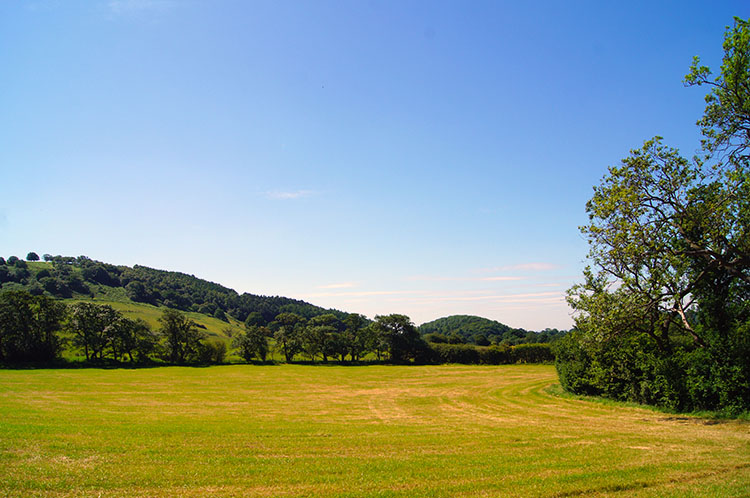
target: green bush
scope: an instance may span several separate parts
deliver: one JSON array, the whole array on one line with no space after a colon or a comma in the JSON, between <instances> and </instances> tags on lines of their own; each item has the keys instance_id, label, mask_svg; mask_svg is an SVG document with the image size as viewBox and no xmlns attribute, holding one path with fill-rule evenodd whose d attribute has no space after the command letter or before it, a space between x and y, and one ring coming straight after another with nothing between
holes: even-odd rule
<instances>
[{"instance_id":1,"label":"green bush","mask_svg":"<svg viewBox=\"0 0 750 498\"><path fill-rule=\"evenodd\" d=\"M227 351L227 346L225 342L219 339L210 339L199 343L197 350L197 359L200 364L219 364L224 362Z\"/></svg>"},{"instance_id":2,"label":"green bush","mask_svg":"<svg viewBox=\"0 0 750 498\"><path fill-rule=\"evenodd\" d=\"M594 380L592 374L593 359L582 346L580 335L577 331L572 331L552 345L555 356L555 365L561 385L565 390L576 394L595 395L601 394L601 390Z\"/></svg>"},{"instance_id":3,"label":"green bush","mask_svg":"<svg viewBox=\"0 0 750 498\"><path fill-rule=\"evenodd\" d=\"M572 332L554 344L555 364L562 387L571 393L604 396L612 399L649 404L676 411L712 410L734 415L750 409L750 375L748 361L750 351L735 344L730 348L722 347L700 348L688 343L678 345L669 351L660 351L646 334L633 334L596 341L583 337L579 332Z\"/></svg>"},{"instance_id":4,"label":"green bush","mask_svg":"<svg viewBox=\"0 0 750 498\"><path fill-rule=\"evenodd\" d=\"M554 356L550 344L546 343L524 343L512 347L510 351L512 363L550 363L554 361Z\"/></svg>"},{"instance_id":5,"label":"green bush","mask_svg":"<svg viewBox=\"0 0 750 498\"><path fill-rule=\"evenodd\" d=\"M437 363L480 364L480 356L475 346L464 344L434 343L429 345L435 355L435 359Z\"/></svg>"},{"instance_id":6,"label":"green bush","mask_svg":"<svg viewBox=\"0 0 750 498\"><path fill-rule=\"evenodd\" d=\"M490 365L508 364L512 362L511 358L510 347L506 345L494 345L487 347L477 347L480 363Z\"/></svg>"},{"instance_id":7,"label":"green bush","mask_svg":"<svg viewBox=\"0 0 750 498\"><path fill-rule=\"evenodd\" d=\"M480 346L469 344L430 343L434 363L484 364L493 365L515 363L549 363L555 361L550 344L522 344L510 347L506 345Z\"/></svg>"}]
</instances>

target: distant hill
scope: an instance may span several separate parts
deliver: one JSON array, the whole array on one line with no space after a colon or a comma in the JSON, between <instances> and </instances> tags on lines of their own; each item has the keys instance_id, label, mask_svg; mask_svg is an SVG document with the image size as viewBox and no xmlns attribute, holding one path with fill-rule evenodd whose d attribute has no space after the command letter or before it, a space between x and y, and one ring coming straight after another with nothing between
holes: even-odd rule
<instances>
[{"instance_id":1,"label":"distant hill","mask_svg":"<svg viewBox=\"0 0 750 498\"><path fill-rule=\"evenodd\" d=\"M34 294L45 294L64 299L93 299L125 303L141 303L145 305L168 307L209 316L228 323L230 318L243 322L251 312L259 312L268 323L277 315L283 312L293 312L307 318L326 313L333 313L341 317L347 314L337 310L328 310L300 300L277 296L265 296L246 293L238 294L235 290L184 273L160 270L138 265L131 267L100 262L84 256L75 257L53 256L46 254L43 261L29 262L13 257L0 261L0 282L2 289L23 288Z\"/></svg>"},{"instance_id":2,"label":"distant hill","mask_svg":"<svg viewBox=\"0 0 750 498\"><path fill-rule=\"evenodd\" d=\"M526 343L535 343L548 342L566 332L555 329L547 329L541 332L528 331L520 328L514 328L497 321L470 315L453 315L422 324L419 328L420 333L428 339L434 342L458 342L471 343L483 345L505 343L511 345Z\"/></svg>"}]
</instances>

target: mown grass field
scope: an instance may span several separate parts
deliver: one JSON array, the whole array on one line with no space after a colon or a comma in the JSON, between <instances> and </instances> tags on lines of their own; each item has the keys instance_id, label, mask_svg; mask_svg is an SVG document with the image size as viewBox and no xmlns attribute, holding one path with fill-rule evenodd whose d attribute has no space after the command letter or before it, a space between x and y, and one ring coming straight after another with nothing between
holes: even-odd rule
<instances>
[{"instance_id":1,"label":"mown grass field","mask_svg":"<svg viewBox=\"0 0 750 498\"><path fill-rule=\"evenodd\" d=\"M380 496L746 496L750 495L750 426L747 422L704 420L557 396L549 392L558 379L552 366L520 365L491 367L443 366L411 367L377 366L339 367L287 365L273 366L234 365L205 368L0 370L0 496L337 496L341 497Z\"/></svg>"}]
</instances>

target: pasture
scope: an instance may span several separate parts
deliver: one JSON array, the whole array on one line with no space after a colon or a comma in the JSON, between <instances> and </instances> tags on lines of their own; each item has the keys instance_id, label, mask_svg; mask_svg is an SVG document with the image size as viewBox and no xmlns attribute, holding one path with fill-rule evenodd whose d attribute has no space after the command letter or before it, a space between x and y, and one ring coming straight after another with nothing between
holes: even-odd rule
<instances>
[{"instance_id":1,"label":"pasture","mask_svg":"<svg viewBox=\"0 0 750 498\"><path fill-rule=\"evenodd\" d=\"M399 367L395 366L267 366L235 365L204 368L0 370L0 496L28 497L243 496L409 497L486 496L748 496L750 492L750 426L747 422L711 420L665 414L649 410L559 396L551 392L558 379L553 367L540 365Z\"/></svg>"}]
</instances>

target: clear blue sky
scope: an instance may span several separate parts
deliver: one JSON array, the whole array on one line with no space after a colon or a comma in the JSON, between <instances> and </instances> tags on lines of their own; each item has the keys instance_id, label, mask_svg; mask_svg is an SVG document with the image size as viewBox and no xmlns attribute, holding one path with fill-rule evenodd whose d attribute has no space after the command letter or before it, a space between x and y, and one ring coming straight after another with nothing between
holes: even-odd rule
<instances>
[{"instance_id":1,"label":"clear blue sky","mask_svg":"<svg viewBox=\"0 0 750 498\"><path fill-rule=\"evenodd\" d=\"M748 1L689 2L317 1L129 0L96 1L7 1L0 3L0 253L24 257L29 252L87 256L107 262L187 272L243 292L287 296L366 315L403 313L420 323L451 314L476 314L528 329L567 328L572 322L563 294L579 277L588 248L577 227L587 221L583 206L607 169L654 134L691 156L700 144L695 122L703 111L703 89L683 88L682 80L695 54L718 70L724 29L735 16L750 17Z\"/></svg>"}]
</instances>

